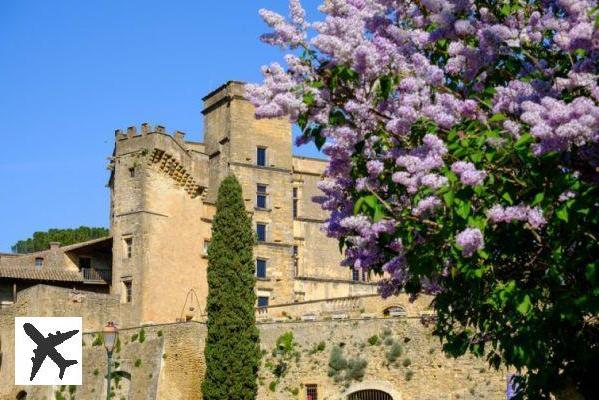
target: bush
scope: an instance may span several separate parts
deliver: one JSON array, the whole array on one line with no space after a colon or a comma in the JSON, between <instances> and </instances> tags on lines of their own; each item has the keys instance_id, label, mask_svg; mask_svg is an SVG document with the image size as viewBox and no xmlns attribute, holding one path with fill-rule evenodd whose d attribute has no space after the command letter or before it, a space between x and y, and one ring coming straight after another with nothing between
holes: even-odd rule
<instances>
[{"instance_id":1,"label":"bush","mask_svg":"<svg viewBox=\"0 0 599 400\"><path fill-rule=\"evenodd\" d=\"M313 347L313 348L310 352L310 354L313 354L324 351L326 347L326 343L323 341L321 341Z\"/></svg>"},{"instance_id":2,"label":"bush","mask_svg":"<svg viewBox=\"0 0 599 400\"><path fill-rule=\"evenodd\" d=\"M145 329L143 328L142 327L139 333L139 342L142 343L145 341L146 337Z\"/></svg>"},{"instance_id":3,"label":"bush","mask_svg":"<svg viewBox=\"0 0 599 400\"><path fill-rule=\"evenodd\" d=\"M271 381L269 385L269 389L270 391L275 392L276 390L277 382L275 381Z\"/></svg>"},{"instance_id":4,"label":"bush","mask_svg":"<svg viewBox=\"0 0 599 400\"><path fill-rule=\"evenodd\" d=\"M103 343L103 338L101 334L96 334L92 343L92 346L101 346Z\"/></svg>"},{"instance_id":5,"label":"bush","mask_svg":"<svg viewBox=\"0 0 599 400\"><path fill-rule=\"evenodd\" d=\"M157 336L160 337L164 336L163 335L163 331L161 330L160 330L157 332Z\"/></svg>"},{"instance_id":6,"label":"bush","mask_svg":"<svg viewBox=\"0 0 599 400\"><path fill-rule=\"evenodd\" d=\"M408 381L410 381L412 378L414 374L414 372L410 370L406 371L405 375L405 379Z\"/></svg>"},{"instance_id":7,"label":"bush","mask_svg":"<svg viewBox=\"0 0 599 400\"><path fill-rule=\"evenodd\" d=\"M403 366L405 367L409 367L411 364L411 359L409 358L405 358L402 363Z\"/></svg>"},{"instance_id":8,"label":"bush","mask_svg":"<svg viewBox=\"0 0 599 400\"><path fill-rule=\"evenodd\" d=\"M348 361L347 366L347 370L346 379L349 380L353 379L354 380L361 381L365 374L365 369L367 365L367 361L365 359L357 358L353 358Z\"/></svg>"},{"instance_id":9,"label":"bush","mask_svg":"<svg viewBox=\"0 0 599 400\"><path fill-rule=\"evenodd\" d=\"M137 358L134 364L135 367L140 367L142 363L142 360L138 358L138 360Z\"/></svg>"},{"instance_id":10,"label":"bush","mask_svg":"<svg viewBox=\"0 0 599 400\"><path fill-rule=\"evenodd\" d=\"M389 363L392 363L396 361L401 355L403 351L402 346L398 343L394 343L386 354L386 358Z\"/></svg>"},{"instance_id":11,"label":"bush","mask_svg":"<svg viewBox=\"0 0 599 400\"><path fill-rule=\"evenodd\" d=\"M339 372L347 368L347 361L343 355L343 350L338 346L334 346L331 352L329 362L329 366L331 370L335 371L335 374L330 376L336 375Z\"/></svg>"},{"instance_id":12,"label":"bush","mask_svg":"<svg viewBox=\"0 0 599 400\"><path fill-rule=\"evenodd\" d=\"M375 345L379 345L380 343L380 339L378 335L374 335L369 338L368 337L368 342L371 346Z\"/></svg>"},{"instance_id":13,"label":"bush","mask_svg":"<svg viewBox=\"0 0 599 400\"><path fill-rule=\"evenodd\" d=\"M394 343L394 339L391 337L387 337L384 342L384 343L386 346L390 346Z\"/></svg>"},{"instance_id":14,"label":"bush","mask_svg":"<svg viewBox=\"0 0 599 400\"><path fill-rule=\"evenodd\" d=\"M132 343L138 340L139 335L140 334L136 333L132 335L131 338L131 343Z\"/></svg>"}]
</instances>

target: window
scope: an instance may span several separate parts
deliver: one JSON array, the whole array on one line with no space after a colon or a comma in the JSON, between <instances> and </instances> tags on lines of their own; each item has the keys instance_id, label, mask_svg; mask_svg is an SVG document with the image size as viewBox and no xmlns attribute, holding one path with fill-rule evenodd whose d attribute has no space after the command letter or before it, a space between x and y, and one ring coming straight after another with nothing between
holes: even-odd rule
<instances>
[{"instance_id":1,"label":"window","mask_svg":"<svg viewBox=\"0 0 599 400\"><path fill-rule=\"evenodd\" d=\"M305 385L306 389L306 400L318 400L317 384L307 384Z\"/></svg>"},{"instance_id":2,"label":"window","mask_svg":"<svg viewBox=\"0 0 599 400\"><path fill-rule=\"evenodd\" d=\"M257 188L256 207L262 209L268 208L267 207L267 186L263 184L257 184Z\"/></svg>"},{"instance_id":3,"label":"window","mask_svg":"<svg viewBox=\"0 0 599 400\"><path fill-rule=\"evenodd\" d=\"M299 246L295 245L293 247L293 259L294 271L294 275L295 277L299 276L299 260L298 247Z\"/></svg>"},{"instance_id":4,"label":"window","mask_svg":"<svg viewBox=\"0 0 599 400\"><path fill-rule=\"evenodd\" d=\"M298 188L293 188L292 197L292 204L293 214L293 218L297 218L298 214Z\"/></svg>"},{"instance_id":5,"label":"window","mask_svg":"<svg viewBox=\"0 0 599 400\"><path fill-rule=\"evenodd\" d=\"M132 252L133 238L129 237L124 239L125 246L125 250L126 258L131 258L132 256Z\"/></svg>"},{"instance_id":6,"label":"window","mask_svg":"<svg viewBox=\"0 0 599 400\"><path fill-rule=\"evenodd\" d=\"M257 156L256 161L258 166L266 166L267 161L266 160L266 148L264 147L257 147Z\"/></svg>"},{"instance_id":7,"label":"window","mask_svg":"<svg viewBox=\"0 0 599 400\"><path fill-rule=\"evenodd\" d=\"M135 167L131 167L130 169L129 167L129 173L131 178L135 177Z\"/></svg>"},{"instance_id":8,"label":"window","mask_svg":"<svg viewBox=\"0 0 599 400\"><path fill-rule=\"evenodd\" d=\"M359 281L360 279L360 271L356 269L352 269L352 280L355 281Z\"/></svg>"},{"instance_id":9,"label":"window","mask_svg":"<svg viewBox=\"0 0 599 400\"><path fill-rule=\"evenodd\" d=\"M38 268L42 268L43 266L44 259L40 257L36 257L38 258L35 258L35 267Z\"/></svg>"},{"instance_id":10,"label":"window","mask_svg":"<svg viewBox=\"0 0 599 400\"><path fill-rule=\"evenodd\" d=\"M267 260L263 259L257 259L256 262L256 276L259 278L266 278L266 274Z\"/></svg>"},{"instance_id":11,"label":"window","mask_svg":"<svg viewBox=\"0 0 599 400\"><path fill-rule=\"evenodd\" d=\"M89 257L79 257L79 266L80 270L87 269L91 269L91 258Z\"/></svg>"},{"instance_id":12,"label":"window","mask_svg":"<svg viewBox=\"0 0 599 400\"><path fill-rule=\"evenodd\" d=\"M257 302L258 300L258 307L267 307L269 302L269 297L265 296L259 296Z\"/></svg>"},{"instance_id":13,"label":"window","mask_svg":"<svg viewBox=\"0 0 599 400\"><path fill-rule=\"evenodd\" d=\"M266 240L266 224L262 223L257 223L256 228L257 240L260 242L265 242Z\"/></svg>"},{"instance_id":14,"label":"window","mask_svg":"<svg viewBox=\"0 0 599 400\"><path fill-rule=\"evenodd\" d=\"M123 281L124 291L124 302L127 303L131 303L132 301L132 281Z\"/></svg>"},{"instance_id":15,"label":"window","mask_svg":"<svg viewBox=\"0 0 599 400\"><path fill-rule=\"evenodd\" d=\"M203 255L208 255L208 248L211 240L205 239L203 243Z\"/></svg>"}]
</instances>

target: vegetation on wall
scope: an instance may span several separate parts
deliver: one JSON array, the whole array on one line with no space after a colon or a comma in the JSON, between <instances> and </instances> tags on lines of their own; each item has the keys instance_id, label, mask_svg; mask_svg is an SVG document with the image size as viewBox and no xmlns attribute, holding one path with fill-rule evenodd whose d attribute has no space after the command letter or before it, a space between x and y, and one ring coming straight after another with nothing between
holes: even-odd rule
<instances>
[{"instance_id":1,"label":"vegetation on wall","mask_svg":"<svg viewBox=\"0 0 599 400\"><path fill-rule=\"evenodd\" d=\"M209 400L215 399L246 400L255 399L257 390L257 373L260 356L259 343L259 335L255 322L254 308L256 303L253 246L255 242L249 218L245 208L240 184L234 176L229 176L223 180L219 189L214 220L212 227L212 239L208 248L208 283L209 289L207 301L207 337L204 351L206 362L206 373L202 387L204 399Z\"/></svg>"},{"instance_id":2,"label":"vegetation on wall","mask_svg":"<svg viewBox=\"0 0 599 400\"><path fill-rule=\"evenodd\" d=\"M12 252L17 253L30 253L48 249L51 242L60 242L63 246L108 236L110 230L100 227L94 227L80 226L79 228L73 229L50 229L45 232L35 232L31 238L20 240L11 247Z\"/></svg>"}]
</instances>

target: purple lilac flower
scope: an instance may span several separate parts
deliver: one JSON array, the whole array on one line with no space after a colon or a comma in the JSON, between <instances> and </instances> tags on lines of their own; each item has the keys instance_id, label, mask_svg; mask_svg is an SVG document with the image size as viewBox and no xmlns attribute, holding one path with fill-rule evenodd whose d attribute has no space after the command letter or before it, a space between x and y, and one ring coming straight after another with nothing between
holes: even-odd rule
<instances>
[{"instance_id":1,"label":"purple lilac flower","mask_svg":"<svg viewBox=\"0 0 599 400\"><path fill-rule=\"evenodd\" d=\"M462 250L462 254L466 257L470 257L478 250L484 248L484 240L482 232L477 228L468 228L460 232L456 237L456 243Z\"/></svg>"}]
</instances>

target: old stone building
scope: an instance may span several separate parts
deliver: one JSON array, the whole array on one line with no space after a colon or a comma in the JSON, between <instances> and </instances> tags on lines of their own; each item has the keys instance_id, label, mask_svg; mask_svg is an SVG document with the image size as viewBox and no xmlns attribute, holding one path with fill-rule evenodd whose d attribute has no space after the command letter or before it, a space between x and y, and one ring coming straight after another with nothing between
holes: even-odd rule
<instances>
[{"instance_id":1,"label":"old stone building","mask_svg":"<svg viewBox=\"0 0 599 400\"><path fill-rule=\"evenodd\" d=\"M0 353L0 396L13 399L23 391L38 398L54 398L55 388L20 388L12 385L13 373L14 317L21 315L52 316L82 316L88 343L83 387L77 390L79 399L100 399L105 388L98 370L104 368L101 350L90 345L93 335L109 320L115 320L123 333L147 329L156 335L145 345L123 338L129 349L120 364L133 379L119 388L118 399L201 399L199 385L203 371L204 314L207 292L207 253L218 185L227 174L235 174L243 188L244 199L256 231L257 314L266 355L282 333L293 332L306 355L301 363L298 356L287 377L274 377L267 361L261 370L260 398L341 399L415 399L500 398L504 375L486 371L483 361L471 360L457 362L445 360L428 329L416 323L427 310L429 298L410 304L403 296L383 301L376 293L376 280L340 266L341 256L336 241L326 237L320 228L327 215L311 199L319 194L317 184L327 163L323 160L293 156L291 126L285 119L256 120L252 105L243 98L243 83L230 81L204 97L204 143L186 141L183 132L167 133L164 127L145 124L116 131L114 151L109 161L110 217L110 237L70 246L53 245L46 251L24 255L0 254ZM351 355L369 360L362 378L341 382L334 376L327 377L327 357L333 345L342 345ZM390 349L367 343L370 337L379 334L386 341L383 331L391 331L411 354L402 371L386 355ZM149 369L135 369L134 355L143 354ZM327 351L310 351L322 341L328 343ZM359 392L384 397L350 397ZM438 386L430 387L429 379L438 379Z\"/></svg>"}]
</instances>

